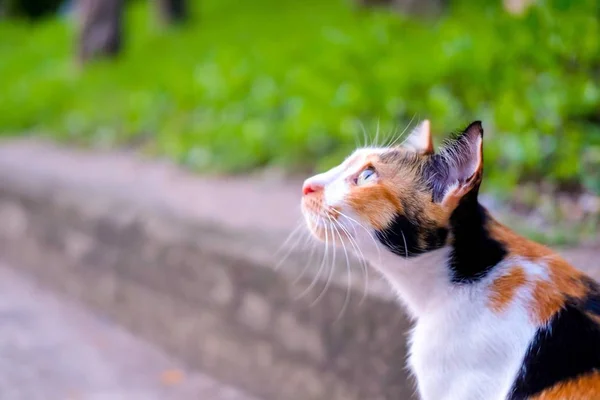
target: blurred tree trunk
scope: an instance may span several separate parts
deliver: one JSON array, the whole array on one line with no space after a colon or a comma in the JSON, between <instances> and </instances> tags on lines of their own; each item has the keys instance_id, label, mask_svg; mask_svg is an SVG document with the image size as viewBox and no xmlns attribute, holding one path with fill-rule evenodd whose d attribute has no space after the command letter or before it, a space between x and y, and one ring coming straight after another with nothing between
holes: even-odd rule
<instances>
[{"instance_id":1,"label":"blurred tree trunk","mask_svg":"<svg viewBox=\"0 0 600 400\"><path fill-rule=\"evenodd\" d=\"M421 15L436 15L441 13L444 9L448 2L448 0L393 0L393 6L397 9L406 13Z\"/></svg>"},{"instance_id":2,"label":"blurred tree trunk","mask_svg":"<svg viewBox=\"0 0 600 400\"><path fill-rule=\"evenodd\" d=\"M188 16L188 5L186 0L156 0L159 13L161 21L166 24L180 23L186 20Z\"/></svg>"},{"instance_id":3,"label":"blurred tree trunk","mask_svg":"<svg viewBox=\"0 0 600 400\"><path fill-rule=\"evenodd\" d=\"M122 30L123 0L78 0L80 23L79 52L79 61L85 62L92 58L107 56L112 57L118 54L121 48L122 42Z\"/></svg>"},{"instance_id":4,"label":"blurred tree trunk","mask_svg":"<svg viewBox=\"0 0 600 400\"><path fill-rule=\"evenodd\" d=\"M435 15L443 11L449 0L358 0L358 3L362 6L385 6L407 14L422 15Z\"/></svg>"}]
</instances>

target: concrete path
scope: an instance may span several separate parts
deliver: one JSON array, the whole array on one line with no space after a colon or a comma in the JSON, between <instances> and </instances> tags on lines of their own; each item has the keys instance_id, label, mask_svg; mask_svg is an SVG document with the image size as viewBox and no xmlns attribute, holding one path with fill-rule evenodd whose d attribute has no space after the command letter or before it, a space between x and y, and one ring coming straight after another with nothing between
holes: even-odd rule
<instances>
[{"instance_id":1,"label":"concrete path","mask_svg":"<svg viewBox=\"0 0 600 400\"><path fill-rule=\"evenodd\" d=\"M256 400L199 373L188 370L179 363L145 342L133 336L111 322L91 314L79 306L43 289L0 261L0 400L119 400L190 399L213 400Z\"/></svg>"}]
</instances>

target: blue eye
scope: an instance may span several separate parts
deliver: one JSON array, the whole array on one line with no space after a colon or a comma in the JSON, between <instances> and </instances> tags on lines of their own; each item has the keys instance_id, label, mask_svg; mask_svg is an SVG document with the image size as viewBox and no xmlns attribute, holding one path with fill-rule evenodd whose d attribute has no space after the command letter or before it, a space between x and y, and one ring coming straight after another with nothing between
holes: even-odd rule
<instances>
[{"instance_id":1,"label":"blue eye","mask_svg":"<svg viewBox=\"0 0 600 400\"><path fill-rule=\"evenodd\" d=\"M373 181L377 176L376 172L375 171L372 167L369 167L365 169L357 176L356 183L358 185L362 185L369 182Z\"/></svg>"}]
</instances>

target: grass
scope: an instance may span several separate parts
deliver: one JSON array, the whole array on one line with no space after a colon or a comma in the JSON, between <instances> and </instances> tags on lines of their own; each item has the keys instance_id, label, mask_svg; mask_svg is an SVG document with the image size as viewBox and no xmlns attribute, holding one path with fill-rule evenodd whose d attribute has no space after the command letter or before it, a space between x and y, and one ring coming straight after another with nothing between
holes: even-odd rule
<instances>
[{"instance_id":1,"label":"grass","mask_svg":"<svg viewBox=\"0 0 600 400\"><path fill-rule=\"evenodd\" d=\"M75 28L71 20L56 17L42 22L0 21L0 132L7 135L37 132L71 144L105 147L134 145L151 154L168 157L197 170L239 172L274 164L290 171L327 167L339 161L363 136L363 130L393 132L421 118L430 118L438 138L476 119L483 119L486 130L487 189L506 195L517 182L542 180L557 185L600 191L600 85L600 26L596 1L544 1L521 19L506 14L493 2L454 1L447 15L435 21L422 21L378 10L359 11L343 0L257 0L249 3L230 0L208 0L192 3L193 20L183 28L159 29L145 2L132 2L127 11L125 52L117 60L96 62L81 70L74 62Z\"/></svg>"}]
</instances>

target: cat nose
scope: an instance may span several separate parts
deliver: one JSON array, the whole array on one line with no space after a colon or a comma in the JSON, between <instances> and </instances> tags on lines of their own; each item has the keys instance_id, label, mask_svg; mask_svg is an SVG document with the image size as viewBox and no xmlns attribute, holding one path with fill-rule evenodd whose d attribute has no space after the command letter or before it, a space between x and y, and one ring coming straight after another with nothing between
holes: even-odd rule
<instances>
[{"instance_id":1,"label":"cat nose","mask_svg":"<svg viewBox=\"0 0 600 400\"><path fill-rule=\"evenodd\" d=\"M307 195L311 193L317 192L323 190L323 185L317 183L313 181L307 180L306 180L303 185L303 195Z\"/></svg>"}]
</instances>

